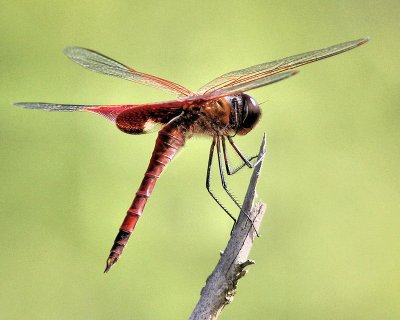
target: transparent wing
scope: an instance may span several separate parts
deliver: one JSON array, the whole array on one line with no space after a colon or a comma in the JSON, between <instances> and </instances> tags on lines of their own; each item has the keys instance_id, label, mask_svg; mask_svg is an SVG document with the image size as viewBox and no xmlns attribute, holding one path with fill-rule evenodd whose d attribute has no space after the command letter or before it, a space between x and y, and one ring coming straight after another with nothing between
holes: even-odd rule
<instances>
[{"instance_id":1,"label":"transparent wing","mask_svg":"<svg viewBox=\"0 0 400 320\"><path fill-rule=\"evenodd\" d=\"M252 89L269 84L267 80L264 84L262 79L269 77L272 75L296 68L300 66L330 57L355 48L363 44L369 40L368 38L363 38L356 40L339 44L326 48L296 55L289 57L269 62L264 63L247 68L227 73L213 80L202 87L197 92L197 94L208 94L214 92L236 90L239 88L245 89L243 91ZM259 83L256 85L250 85L253 83Z\"/></svg>"},{"instance_id":2,"label":"transparent wing","mask_svg":"<svg viewBox=\"0 0 400 320\"><path fill-rule=\"evenodd\" d=\"M264 77L254 81L247 82L236 84L226 87L219 88L215 91L210 92L209 96L224 96L233 94L237 94L254 89L271 84L276 82L281 81L290 77L297 74L299 71L295 70L293 71L289 71ZM208 96L206 94L202 96Z\"/></svg>"},{"instance_id":3,"label":"transparent wing","mask_svg":"<svg viewBox=\"0 0 400 320\"><path fill-rule=\"evenodd\" d=\"M88 69L92 70L96 72L117 77L138 83L166 90L175 94L187 96L193 94L191 91L182 86L167 80L147 74L138 71L130 68L112 59L92 50L79 47L66 47L64 50L65 55L73 61Z\"/></svg>"}]
</instances>

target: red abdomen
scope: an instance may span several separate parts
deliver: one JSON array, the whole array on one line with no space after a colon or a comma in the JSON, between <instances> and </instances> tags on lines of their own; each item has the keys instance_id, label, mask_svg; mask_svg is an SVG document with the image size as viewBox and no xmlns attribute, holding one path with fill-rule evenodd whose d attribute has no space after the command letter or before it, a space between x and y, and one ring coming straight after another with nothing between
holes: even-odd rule
<instances>
[{"instance_id":1,"label":"red abdomen","mask_svg":"<svg viewBox=\"0 0 400 320\"><path fill-rule=\"evenodd\" d=\"M127 243L129 238L135 227L137 222L141 215L155 185L157 180L168 164L174 157L179 149L184 145L185 139L185 133L183 129L173 123L168 124L159 132L149 165L140 186L120 228L120 230L115 240L108 259L105 271L106 273L118 259Z\"/></svg>"}]
</instances>

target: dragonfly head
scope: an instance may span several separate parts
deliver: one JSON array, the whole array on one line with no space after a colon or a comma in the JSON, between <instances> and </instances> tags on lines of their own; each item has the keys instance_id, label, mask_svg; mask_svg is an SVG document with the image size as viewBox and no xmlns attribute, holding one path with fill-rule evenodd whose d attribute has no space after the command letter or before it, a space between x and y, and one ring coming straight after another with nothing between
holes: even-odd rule
<instances>
[{"instance_id":1,"label":"dragonfly head","mask_svg":"<svg viewBox=\"0 0 400 320\"><path fill-rule=\"evenodd\" d=\"M257 102L250 96L246 94L242 94L237 97L237 108L234 107L236 114L236 118L238 119L236 123L237 129L237 134L241 135L245 135L255 127L259 121L261 114L261 110Z\"/></svg>"}]
</instances>

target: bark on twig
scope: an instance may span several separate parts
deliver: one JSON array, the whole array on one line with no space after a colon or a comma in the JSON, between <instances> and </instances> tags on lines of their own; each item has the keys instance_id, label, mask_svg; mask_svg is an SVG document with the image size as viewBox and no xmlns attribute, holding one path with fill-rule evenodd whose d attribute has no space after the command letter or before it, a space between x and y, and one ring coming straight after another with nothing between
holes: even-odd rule
<instances>
[{"instance_id":1,"label":"bark on twig","mask_svg":"<svg viewBox=\"0 0 400 320\"><path fill-rule=\"evenodd\" d=\"M253 206L253 202L256 194L255 190L258 178L259 177L266 148L265 145L265 135L264 135L258 158L259 162L255 167L253 172L243 205L243 209L239 216L228 243L217 265L212 273L206 281L206 285L201 292L201 296L193 312L190 317L190 320L210 320L217 319L224 307L232 301L236 291L238 280L244 276L248 272L244 268L256 262L247 259L258 231L262 219L266 209L266 204L260 202ZM253 223L249 222L249 216Z\"/></svg>"}]
</instances>

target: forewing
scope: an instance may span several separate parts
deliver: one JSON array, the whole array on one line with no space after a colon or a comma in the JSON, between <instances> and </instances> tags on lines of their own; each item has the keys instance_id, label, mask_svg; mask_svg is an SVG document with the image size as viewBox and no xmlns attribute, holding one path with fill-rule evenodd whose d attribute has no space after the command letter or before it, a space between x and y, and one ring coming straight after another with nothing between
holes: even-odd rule
<instances>
[{"instance_id":1,"label":"forewing","mask_svg":"<svg viewBox=\"0 0 400 320\"><path fill-rule=\"evenodd\" d=\"M272 83L268 80L264 83L262 79L270 77L272 75L296 68L300 66L330 57L355 48L363 44L368 41L368 37L339 44L326 48L296 55L289 57L269 62L264 63L247 68L227 73L213 80L202 87L198 90L197 94L207 94L220 91L227 92L234 91L243 88L242 92ZM257 85L251 85L251 83L257 83Z\"/></svg>"},{"instance_id":2,"label":"forewing","mask_svg":"<svg viewBox=\"0 0 400 320\"><path fill-rule=\"evenodd\" d=\"M233 94L237 94L254 89L271 84L277 82L281 81L290 77L297 74L299 72L296 70L290 71L280 73L265 77L259 79L254 81L246 82L232 85L228 87L223 87L217 90L210 93L211 96L224 96Z\"/></svg>"},{"instance_id":3,"label":"forewing","mask_svg":"<svg viewBox=\"0 0 400 320\"><path fill-rule=\"evenodd\" d=\"M117 77L138 83L154 87L168 91L178 95L188 96L192 94L192 92L182 86L167 80L147 74L138 71L130 68L110 58L92 50L79 47L68 47L63 50L66 56L75 62L86 68L94 71L100 73Z\"/></svg>"}]
</instances>

